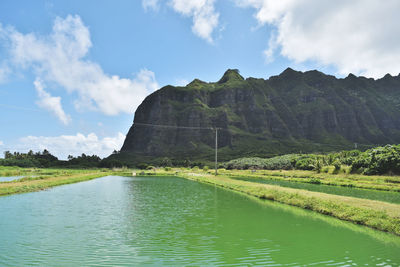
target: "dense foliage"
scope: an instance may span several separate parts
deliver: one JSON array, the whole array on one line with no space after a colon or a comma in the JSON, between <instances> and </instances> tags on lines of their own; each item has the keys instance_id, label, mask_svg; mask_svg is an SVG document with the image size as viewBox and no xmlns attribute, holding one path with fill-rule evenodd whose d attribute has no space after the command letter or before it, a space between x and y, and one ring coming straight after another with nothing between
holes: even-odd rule
<instances>
[{"instance_id":1,"label":"dense foliage","mask_svg":"<svg viewBox=\"0 0 400 267\"><path fill-rule=\"evenodd\" d=\"M331 170L333 173L348 170L354 173L360 173L369 175L380 174L400 174L400 145L385 145L387 146L374 148L362 152L358 150L344 151L324 155L308 154L292 154L270 158L239 158L225 163L224 167L228 169L267 169L271 170L282 169L314 170L319 172L323 171L327 172Z\"/></svg>"},{"instance_id":2,"label":"dense foliage","mask_svg":"<svg viewBox=\"0 0 400 267\"><path fill-rule=\"evenodd\" d=\"M383 147L378 147L359 154L357 157L353 158L351 163L352 170L362 172L365 174L380 174L387 173L400 174L400 145L388 145Z\"/></svg>"},{"instance_id":3,"label":"dense foliage","mask_svg":"<svg viewBox=\"0 0 400 267\"><path fill-rule=\"evenodd\" d=\"M277 170L288 170L292 169L303 170L313 170L319 172L329 172L333 173L348 172L370 175L381 174L400 174L400 145L385 145L387 146L373 148L362 152L358 150L344 151L326 154L291 154L269 158L252 157L240 158L236 159L220 164L219 167L230 169L254 169ZM12 153L7 150L4 154L4 159L0 159L0 166L38 167L41 168L58 167L67 168L122 167L126 166L142 169L147 169L152 166L163 167L192 167L207 168L215 166L212 162L202 161L196 161L171 159L167 157L150 159L143 158L141 163L135 163L111 157L102 160L96 155L91 156L83 154L77 157L69 156L67 161L60 160L45 149L43 152L35 152L22 153L16 152Z\"/></svg>"},{"instance_id":4,"label":"dense foliage","mask_svg":"<svg viewBox=\"0 0 400 267\"><path fill-rule=\"evenodd\" d=\"M10 166L29 167L48 168L52 167L75 168L88 168L99 167L101 160L99 156L93 155L91 156L83 154L77 157L68 156L68 161L60 160L45 149L43 152L36 152L30 151L27 153L4 151L4 159L0 159L0 166Z\"/></svg>"},{"instance_id":5,"label":"dense foliage","mask_svg":"<svg viewBox=\"0 0 400 267\"><path fill-rule=\"evenodd\" d=\"M294 169L311 170L315 169L315 164L324 157L320 155L308 154L289 154L287 155L280 156L269 158L261 158L257 157L247 158L241 158L229 161L223 165L227 169L260 169L277 170L281 169L286 170Z\"/></svg>"}]
</instances>

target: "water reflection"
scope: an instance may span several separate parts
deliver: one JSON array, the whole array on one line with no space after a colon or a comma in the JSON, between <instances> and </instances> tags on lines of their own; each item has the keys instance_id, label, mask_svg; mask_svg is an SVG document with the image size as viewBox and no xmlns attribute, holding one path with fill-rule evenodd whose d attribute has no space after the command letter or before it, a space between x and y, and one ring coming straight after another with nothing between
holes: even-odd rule
<instances>
[{"instance_id":1,"label":"water reflection","mask_svg":"<svg viewBox=\"0 0 400 267\"><path fill-rule=\"evenodd\" d=\"M389 263L396 267L400 261L398 237L383 234L396 242L385 242L372 236L365 228L354 226L323 216L315 216L296 208L258 200L215 187L172 177L148 177L144 178L108 177L86 182L59 187L46 191L0 198L0 251L0 265L18 266L34 264L60 266L94 265L98 266L117 265L252 265L280 265L285 266L308 265L340 265ZM351 227L363 230L354 231Z\"/></svg>"},{"instance_id":2,"label":"water reflection","mask_svg":"<svg viewBox=\"0 0 400 267\"><path fill-rule=\"evenodd\" d=\"M0 177L0 182L5 182L14 181L22 178L25 176L9 176L7 177Z\"/></svg>"}]
</instances>

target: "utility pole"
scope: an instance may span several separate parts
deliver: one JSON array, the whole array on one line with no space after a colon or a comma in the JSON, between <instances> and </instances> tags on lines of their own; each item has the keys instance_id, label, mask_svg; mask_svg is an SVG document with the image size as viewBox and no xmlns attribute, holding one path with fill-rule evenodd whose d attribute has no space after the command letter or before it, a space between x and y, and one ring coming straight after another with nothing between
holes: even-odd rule
<instances>
[{"instance_id":1,"label":"utility pole","mask_svg":"<svg viewBox=\"0 0 400 267\"><path fill-rule=\"evenodd\" d=\"M217 161L218 157L217 152L218 154L217 150L218 152L218 128L215 128L215 135L216 133L215 138L215 174L217 177L218 173L218 165Z\"/></svg>"}]
</instances>

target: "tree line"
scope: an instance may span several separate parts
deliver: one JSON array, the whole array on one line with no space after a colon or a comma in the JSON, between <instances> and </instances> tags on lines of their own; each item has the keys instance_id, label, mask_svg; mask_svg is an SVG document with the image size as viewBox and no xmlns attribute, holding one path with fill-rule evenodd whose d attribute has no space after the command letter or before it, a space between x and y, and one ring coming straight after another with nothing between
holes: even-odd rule
<instances>
[{"instance_id":1,"label":"tree line","mask_svg":"<svg viewBox=\"0 0 400 267\"><path fill-rule=\"evenodd\" d=\"M393 174L400 175L400 145L387 145L385 146L377 147L363 151L356 150L335 152L327 154L291 154L269 158L260 158L256 157L250 158L240 158L224 163L222 167L229 169L262 169L275 170L284 169L313 170L319 172L323 172L340 173L338 172L355 173L370 175Z\"/></svg>"},{"instance_id":2,"label":"tree line","mask_svg":"<svg viewBox=\"0 0 400 267\"><path fill-rule=\"evenodd\" d=\"M27 153L4 151L4 159L0 159L0 166L13 166L26 167L49 168L89 168L102 167L101 164L102 161L100 157L96 155L87 155L83 153L79 156L75 157L71 155L68 156L68 160L60 160L55 156L51 154L48 150L44 149L43 151L35 152L31 150Z\"/></svg>"},{"instance_id":3,"label":"tree line","mask_svg":"<svg viewBox=\"0 0 400 267\"><path fill-rule=\"evenodd\" d=\"M267 169L271 170L286 169L311 170L319 172L326 172L337 173L341 172L352 173L358 173L368 175L393 174L400 175L400 144L398 145L388 145L374 148L364 151L355 150L335 152L327 154L291 154L268 158L241 158L232 160L219 165L220 168L233 169ZM38 152L29 151L28 153L12 152L8 151L4 152L4 159L0 159L0 166L13 166L26 167L49 168L107 168L128 166L135 168L145 169L149 167L150 162L131 165L112 157L120 152L114 151L111 157L102 159L96 155L90 155L82 154L76 157L70 155L67 160L60 160L46 149ZM207 163L199 162L192 162L189 160L176 160L165 157L155 159L151 162L154 166L171 167L191 167L196 166L200 167L207 166Z\"/></svg>"}]
</instances>

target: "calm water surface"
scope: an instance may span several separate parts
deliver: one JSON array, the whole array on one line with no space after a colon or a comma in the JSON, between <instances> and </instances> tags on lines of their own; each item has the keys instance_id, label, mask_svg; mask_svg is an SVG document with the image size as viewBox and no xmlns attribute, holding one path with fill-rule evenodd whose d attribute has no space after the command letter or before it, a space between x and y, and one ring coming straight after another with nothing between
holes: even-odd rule
<instances>
[{"instance_id":1,"label":"calm water surface","mask_svg":"<svg viewBox=\"0 0 400 267\"><path fill-rule=\"evenodd\" d=\"M374 200L378 200L388 202L400 204L400 192L396 192L377 190L364 189L349 187L335 186L327 185L296 182L268 179L249 177L236 177L232 176L231 178L239 180L261 183L276 185L293 188L325 193L363 198Z\"/></svg>"},{"instance_id":2,"label":"calm water surface","mask_svg":"<svg viewBox=\"0 0 400 267\"><path fill-rule=\"evenodd\" d=\"M261 201L222 189L173 177L162 177L130 178L113 176L75 184L57 187L47 191L0 197L0 266L19 266L34 265L57 266L92 266L171 265L214 265L315 266L338 266L363 265L400 266L400 238L373 231L295 208L265 201Z\"/></svg>"},{"instance_id":3,"label":"calm water surface","mask_svg":"<svg viewBox=\"0 0 400 267\"><path fill-rule=\"evenodd\" d=\"M25 176L10 176L8 177L0 177L0 182L4 182L17 180L22 178Z\"/></svg>"}]
</instances>

